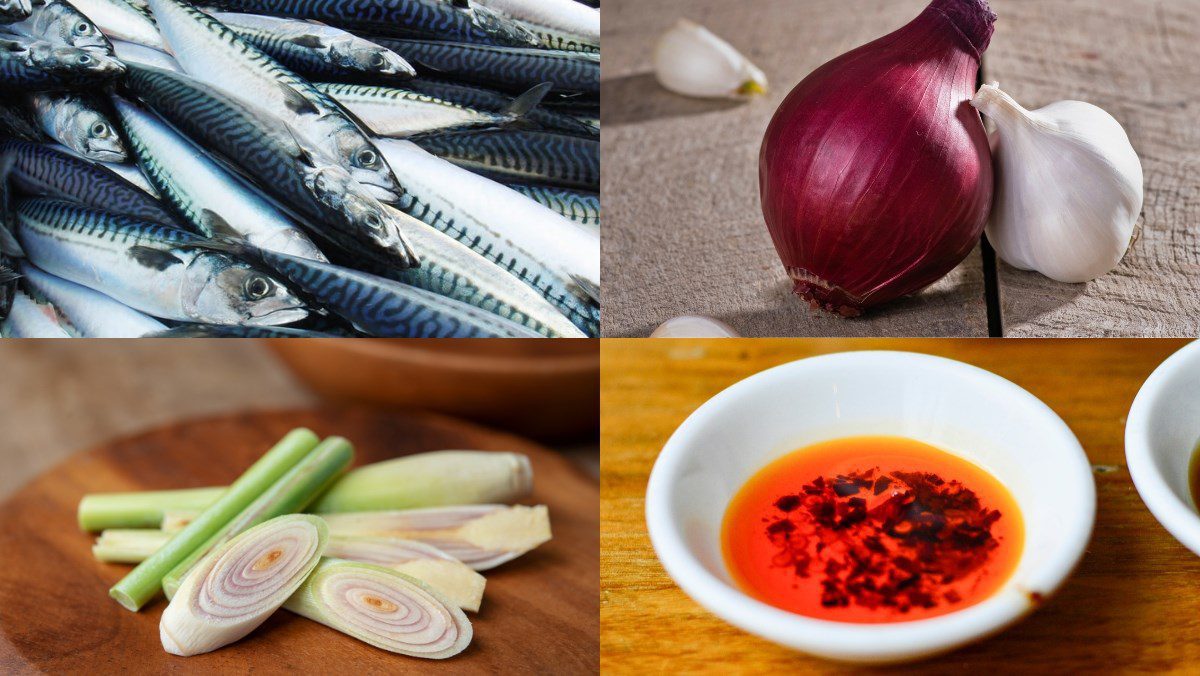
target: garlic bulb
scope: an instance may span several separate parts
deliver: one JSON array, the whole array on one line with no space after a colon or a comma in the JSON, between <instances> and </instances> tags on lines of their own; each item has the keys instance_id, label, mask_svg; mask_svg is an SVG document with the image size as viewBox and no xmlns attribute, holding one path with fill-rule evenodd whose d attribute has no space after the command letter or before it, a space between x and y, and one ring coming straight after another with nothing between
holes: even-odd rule
<instances>
[{"instance_id":1,"label":"garlic bulb","mask_svg":"<svg viewBox=\"0 0 1200 676\"><path fill-rule=\"evenodd\" d=\"M684 315L667 320L652 332L650 338L735 338L739 336L730 326L718 320L707 317L692 315Z\"/></svg>"},{"instance_id":2,"label":"garlic bulb","mask_svg":"<svg viewBox=\"0 0 1200 676\"><path fill-rule=\"evenodd\" d=\"M686 19L681 19L659 38L654 55L654 65L657 78L661 85L671 91L688 96L707 98L735 98L748 95L766 93L767 81L764 73L730 45L703 27Z\"/></svg>"},{"instance_id":3,"label":"garlic bulb","mask_svg":"<svg viewBox=\"0 0 1200 676\"><path fill-rule=\"evenodd\" d=\"M986 229L988 240L1002 259L1017 268L1037 271L1056 281L1075 283L1090 281L1116 268L1127 249L1143 203L1142 170L1140 161L1121 125L1110 115L1094 105L1078 101L1060 101L1034 111L1026 110L994 84L981 86L971 104L994 121L997 129L992 138L996 180L991 220Z\"/></svg>"}]
</instances>

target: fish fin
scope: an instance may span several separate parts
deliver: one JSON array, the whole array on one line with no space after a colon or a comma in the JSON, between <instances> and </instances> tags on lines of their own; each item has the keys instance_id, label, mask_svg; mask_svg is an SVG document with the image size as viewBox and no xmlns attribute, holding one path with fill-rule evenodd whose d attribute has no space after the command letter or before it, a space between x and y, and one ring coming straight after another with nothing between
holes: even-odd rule
<instances>
[{"instance_id":1,"label":"fish fin","mask_svg":"<svg viewBox=\"0 0 1200 676\"><path fill-rule=\"evenodd\" d=\"M130 248L128 253L130 257L140 264L146 267L161 271L165 270L174 265L183 263L182 259L179 258L170 252L138 245Z\"/></svg>"},{"instance_id":2,"label":"fish fin","mask_svg":"<svg viewBox=\"0 0 1200 676\"><path fill-rule=\"evenodd\" d=\"M324 48L327 43L319 36L311 34L289 38L288 41L298 46L313 49Z\"/></svg>"},{"instance_id":3,"label":"fish fin","mask_svg":"<svg viewBox=\"0 0 1200 676\"><path fill-rule=\"evenodd\" d=\"M571 279L588 297L597 302L600 302L600 286L588 280L572 273Z\"/></svg>"},{"instance_id":4,"label":"fish fin","mask_svg":"<svg viewBox=\"0 0 1200 676\"><path fill-rule=\"evenodd\" d=\"M501 110L500 114L514 118L520 118L524 116L541 103L544 98L553 88L553 83L544 82L533 87L514 99Z\"/></svg>"},{"instance_id":5,"label":"fish fin","mask_svg":"<svg viewBox=\"0 0 1200 676\"><path fill-rule=\"evenodd\" d=\"M0 265L0 284L4 284L9 283L21 278L23 276L17 271L2 265Z\"/></svg>"},{"instance_id":6,"label":"fish fin","mask_svg":"<svg viewBox=\"0 0 1200 676\"><path fill-rule=\"evenodd\" d=\"M283 93L285 106L289 109L298 114L304 115L306 114L319 115L320 111L315 105L290 86L283 83L277 84Z\"/></svg>"},{"instance_id":7,"label":"fish fin","mask_svg":"<svg viewBox=\"0 0 1200 676\"><path fill-rule=\"evenodd\" d=\"M206 231L205 234L215 237L229 237L240 238L241 234L236 231L224 218L215 212L203 207L200 211L199 217Z\"/></svg>"},{"instance_id":8,"label":"fish fin","mask_svg":"<svg viewBox=\"0 0 1200 676\"><path fill-rule=\"evenodd\" d=\"M401 55L401 57L408 61L412 65L420 66L420 68L438 73L442 73L446 72L445 70L436 66L430 64L422 60L414 58L411 58Z\"/></svg>"}]
</instances>

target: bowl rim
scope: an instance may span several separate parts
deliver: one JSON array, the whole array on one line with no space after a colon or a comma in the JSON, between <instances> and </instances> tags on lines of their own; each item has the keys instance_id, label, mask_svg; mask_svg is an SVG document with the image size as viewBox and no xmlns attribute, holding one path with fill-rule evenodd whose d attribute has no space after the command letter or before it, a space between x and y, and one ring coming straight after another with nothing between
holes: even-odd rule
<instances>
[{"instance_id":1,"label":"bowl rim","mask_svg":"<svg viewBox=\"0 0 1200 676\"><path fill-rule=\"evenodd\" d=\"M1178 541L1194 553L1200 556L1200 515L1169 486L1153 456L1150 432L1150 424L1166 388L1182 371L1200 359L1200 339L1189 343L1172 354L1155 369L1140 387L1128 413L1125 428L1125 457L1131 479L1142 501L1160 524Z\"/></svg>"},{"instance_id":2,"label":"bowl rim","mask_svg":"<svg viewBox=\"0 0 1200 676\"><path fill-rule=\"evenodd\" d=\"M651 471L646 494L646 522L651 543L666 572L687 595L714 615L746 631L779 644L830 659L861 663L881 663L906 661L945 652L995 633L1020 619L1058 589L1076 568L1090 540L1096 512L1095 484L1090 463L1081 444L1061 417L1033 394L995 373L955 359L907 351L861 350L819 355L783 363L739 380L707 400L684 420L664 445ZM807 369L839 361L846 362L845 368L859 369L884 363L912 368L939 369L946 375L973 378L1007 395L1021 400L1059 432L1050 444L1069 454L1067 463L1076 466L1068 479L1086 498L1065 523L1058 552L1028 576L1036 577L1036 590L1009 584L986 600L947 614L920 620L872 624L839 622L808 617L783 610L753 598L708 571L692 553L671 515L669 482L674 481L702 422L732 399L785 369Z\"/></svg>"}]
</instances>

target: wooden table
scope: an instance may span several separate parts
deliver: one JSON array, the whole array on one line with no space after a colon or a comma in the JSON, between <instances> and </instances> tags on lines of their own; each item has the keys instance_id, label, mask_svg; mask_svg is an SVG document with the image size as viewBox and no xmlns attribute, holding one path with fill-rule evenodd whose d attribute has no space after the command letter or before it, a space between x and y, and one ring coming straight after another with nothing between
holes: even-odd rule
<instances>
[{"instance_id":1,"label":"wooden table","mask_svg":"<svg viewBox=\"0 0 1200 676\"><path fill-rule=\"evenodd\" d=\"M1037 108L1056 100L1078 98L1102 106L1122 122L1141 157L1146 178L1142 236L1117 271L1089 284L1063 284L995 262L977 249L954 272L925 291L853 321L814 313L794 295L762 221L757 184L757 155L765 127L782 98L811 70L837 55L899 27L918 14L927 0L654 0L610 0L603 9L606 52L602 82L605 224L602 260L605 289L604 336L644 336L665 319L685 313L721 318L746 336L988 336L1192 336L1200 334L1200 206L1195 168L1200 161L1200 131L1194 123L1200 98L1200 0L990 0L1000 19L983 65L983 78L997 81L1027 107ZM657 36L681 16L708 26L763 67L772 85L768 96L748 103L686 99L656 86L649 57Z\"/></svg>"},{"instance_id":2,"label":"wooden table","mask_svg":"<svg viewBox=\"0 0 1200 676\"><path fill-rule=\"evenodd\" d=\"M795 653L743 632L707 613L677 588L658 563L645 532L643 496L649 472L662 445L679 424L705 400L735 382L771 366L812 355L856 349L903 349L955 358L992 371L1024 387L1055 410L1077 435L1094 466L1099 505L1094 535L1080 567L1044 608L1000 635L904 670L915 672L1007 673L1019 664L1023 670L1086 674L1093 670L1195 671L1200 655L1200 560L1177 542L1155 521L1136 493L1124 464L1124 420L1137 390L1152 370L1184 342L1172 340L855 340L811 339L736 341L606 341L602 348L601 625L601 669L642 673L686 673L720 666L728 672L842 672L850 669Z\"/></svg>"}]
</instances>

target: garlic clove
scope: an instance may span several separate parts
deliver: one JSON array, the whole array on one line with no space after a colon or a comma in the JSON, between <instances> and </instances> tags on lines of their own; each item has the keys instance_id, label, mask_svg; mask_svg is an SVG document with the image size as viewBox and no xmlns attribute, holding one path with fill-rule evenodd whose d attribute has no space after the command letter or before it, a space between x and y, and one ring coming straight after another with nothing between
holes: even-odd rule
<instances>
[{"instance_id":1,"label":"garlic clove","mask_svg":"<svg viewBox=\"0 0 1200 676\"><path fill-rule=\"evenodd\" d=\"M1026 110L995 84L981 86L971 104L989 117L997 127L992 138L996 171L995 197L986 236L1000 257L1014 267L1038 272L1059 282L1076 283L1091 281L1115 269L1130 245L1143 202L1143 175L1140 161L1121 124L1104 110L1081 101L1060 101L1036 110Z\"/></svg>"},{"instance_id":2,"label":"garlic clove","mask_svg":"<svg viewBox=\"0 0 1200 676\"><path fill-rule=\"evenodd\" d=\"M708 317L692 315L684 315L667 320L651 334L650 338L736 338L740 336L732 328L723 322Z\"/></svg>"},{"instance_id":3,"label":"garlic clove","mask_svg":"<svg viewBox=\"0 0 1200 676\"><path fill-rule=\"evenodd\" d=\"M685 19L681 19L659 38L654 55L654 68L659 83L666 89L687 96L706 98L738 98L762 94L767 91L767 80L765 74L732 46L702 26Z\"/></svg>"}]
</instances>

